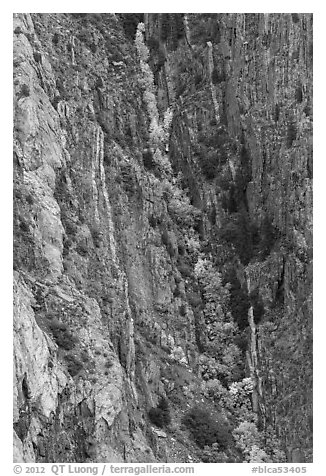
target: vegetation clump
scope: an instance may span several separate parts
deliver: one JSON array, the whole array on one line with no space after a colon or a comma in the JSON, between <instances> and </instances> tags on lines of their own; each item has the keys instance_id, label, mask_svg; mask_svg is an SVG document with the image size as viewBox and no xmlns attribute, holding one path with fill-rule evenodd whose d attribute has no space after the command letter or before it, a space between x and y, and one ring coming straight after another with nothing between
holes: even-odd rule
<instances>
[{"instance_id":1,"label":"vegetation clump","mask_svg":"<svg viewBox=\"0 0 326 476\"><path fill-rule=\"evenodd\" d=\"M168 41L170 45L173 50L177 48L179 40L181 40L185 35L183 16L183 14L177 14L163 13L161 16L161 32L160 37L161 41L166 42Z\"/></svg>"},{"instance_id":2,"label":"vegetation clump","mask_svg":"<svg viewBox=\"0 0 326 476\"><path fill-rule=\"evenodd\" d=\"M220 83L226 80L225 72L224 71L222 72L218 71L218 69L216 68L214 68L212 74L212 81L215 85Z\"/></svg>"},{"instance_id":3,"label":"vegetation clump","mask_svg":"<svg viewBox=\"0 0 326 476\"><path fill-rule=\"evenodd\" d=\"M296 125L294 122L290 122L288 125L287 131L286 142L288 148L291 148L293 144L297 137L297 130Z\"/></svg>"},{"instance_id":4,"label":"vegetation clump","mask_svg":"<svg viewBox=\"0 0 326 476\"><path fill-rule=\"evenodd\" d=\"M59 34L56 32L55 32L52 38L52 43L56 46L58 45L59 41Z\"/></svg>"},{"instance_id":5,"label":"vegetation clump","mask_svg":"<svg viewBox=\"0 0 326 476\"><path fill-rule=\"evenodd\" d=\"M122 14L118 15L120 16L123 28L126 35L130 40L133 40L135 36L138 24L144 20L144 14L140 13L127 13L126 14Z\"/></svg>"},{"instance_id":6,"label":"vegetation clump","mask_svg":"<svg viewBox=\"0 0 326 476\"><path fill-rule=\"evenodd\" d=\"M21 97L29 97L30 95L30 89L28 85L27 84L23 84L21 88Z\"/></svg>"},{"instance_id":7,"label":"vegetation clump","mask_svg":"<svg viewBox=\"0 0 326 476\"><path fill-rule=\"evenodd\" d=\"M148 62L150 54L144 38L145 26L143 23L139 23L137 29L135 39L135 44L138 55L141 72L139 79L139 84L143 91L143 98L147 111L150 123L149 126L149 138L150 146L154 149L153 158L155 163L163 173L170 175L172 172L171 165L167 156L162 152L168 141L169 137L169 133L173 115L173 111L168 107L164 114L164 118L161 118L157 106L156 93L153 73Z\"/></svg>"},{"instance_id":8,"label":"vegetation clump","mask_svg":"<svg viewBox=\"0 0 326 476\"><path fill-rule=\"evenodd\" d=\"M81 243L77 245L76 250L79 255L83 257L86 257L88 254L88 250L87 246L83 243Z\"/></svg>"},{"instance_id":9,"label":"vegetation clump","mask_svg":"<svg viewBox=\"0 0 326 476\"><path fill-rule=\"evenodd\" d=\"M292 20L294 24L299 23L300 19L299 15L297 14L299 13L292 13Z\"/></svg>"},{"instance_id":10,"label":"vegetation clump","mask_svg":"<svg viewBox=\"0 0 326 476\"><path fill-rule=\"evenodd\" d=\"M171 421L171 417L170 412L168 401L167 399L162 397L159 402L158 406L156 408L154 407L149 410L148 415L152 423L161 428L162 428L169 425Z\"/></svg>"},{"instance_id":11,"label":"vegetation clump","mask_svg":"<svg viewBox=\"0 0 326 476\"><path fill-rule=\"evenodd\" d=\"M248 294L246 289L244 289L236 275L234 268L232 268L223 276L223 284L229 283L230 287L229 289L230 293L230 308L232 316L238 326L240 331L244 330L248 325L248 312L250 305Z\"/></svg>"},{"instance_id":12,"label":"vegetation clump","mask_svg":"<svg viewBox=\"0 0 326 476\"><path fill-rule=\"evenodd\" d=\"M69 374L73 377L77 375L83 368L83 366L82 362L78 360L75 356L71 354L67 354L65 357L66 363L67 363L67 367Z\"/></svg>"},{"instance_id":13,"label":"vegetation clump","mask_svg":"<svg viewBox=\"0 0 326 476\"><path fill-rule=\"evenodd\" d=\"M143 163L145 168L149 170L152 170L155 166L155 162L153 156L153 154L150 149L144 149L142 156L143 156Z\"/></svg>"},{"instance_id":14,"label":"vegetation clump","mask_svg":"<svg viewBox=\"0 0 326 476\"><path fill-rule=\"evenodd\" d=\"M41 63L42 61L42 56L40 52L36 51L33 53L33 57L36 63Z\"/></svg>"},{"instance_id":15,"label":"vegetation clump","mask_svg":"<svg viewBox=\"0 0 326 476\"><path fill-rule=\"evenodd\" d=\"M91 233L94 245L96 248L100 248L103 240L103 237L101 231L97 227L93 227L92 229L91 227Z\"/></svg>"},{"instance_id":16,"label":"vegetation clump","mask_svg":"<svg viewBox=\"0 0 326 476\"><path fill-rule=\"evenodd\" d=\"M206 259L199 258L195 266L195 274L201 287L204 304L202 314L204 319L205 325L204 333L206 337L206 343L204 343L204 353L201 357L202 374L204 379L217 378L223 379L226 382L237 380L242 375L241 360L241 352L235 342L235 337L238 332L238 328L231 315L229 303L230 299L229 284L223 285L222 276L213 265L212 262Z\"/></svg>"},{"instance_id":17,"label":"vegetation clump","mask_svg":"<svg viewBox=\"0 0 326 476\"><path fill-rule=\"evenodd\" d=\"M226 131L222 130L216 132L216 128L199 134L198 140L198 144L196 148L196 153L199 158L199 162L203 173L208 180L212 180L219 175L222 166L227 163L228 157L233 148L232 142ZM214 76L215 79L217 72Z\"/></svg>"},{"instance_id":18,"label":"vegetation clump","mask_svg":"<svg viewBox=\"0 0 326 476\"><path fill-rule=\"evenodd\" d=\"M303 95L302 86L300 85L298 86L297 87L295 93L295 98L298 103L302 103L303 99Z\"/></svg>"}]
</instances>

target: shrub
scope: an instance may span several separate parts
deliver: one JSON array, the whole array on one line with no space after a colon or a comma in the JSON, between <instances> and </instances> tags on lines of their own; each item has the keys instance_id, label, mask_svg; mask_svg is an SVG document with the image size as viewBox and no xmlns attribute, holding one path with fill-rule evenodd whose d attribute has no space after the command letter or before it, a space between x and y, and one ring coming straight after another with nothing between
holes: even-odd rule
<instances>
[{"instance_id":1,"label":"shrub","mask_svg":"<svg viewBox=\"0 0 326 476\"><path fill-rule=\"evenodd\" d=\"M253 391L254 385L252 380L249 376L240 381L232 383L229 388L229 397L232 402L232 406L240 408L245 414L245 409L247 409L247 415L252 408L251 399L251 395Z\"/></svg>"},{"instance_id":2,"label":"shrub","mask_svg":"<svg viewBox=\"0 0 326 476\"><path fill-rule=\"evenodd\" d=\"M215 85L220 83L226 80L225 74L224 72L220 72L216 69L218 68L214 68L212 74L212 81Z\"/></svg>"},{"instance_id":3,"label":"shrub","mask_svg":"<svg viewBox=\"0 0 326 476\"><path fill-rule=\"evenodd\" d=\"M217 176L219 168L219 164L218 155L216 151L210 151L212 152L207 152L201 157L200 162L201 168L203 173L208 180L212 180Z\"/></svg>"},{"instance_id":4,"label":"shrub","mask_svg":"<svg viewBox=\"0 0 326 476\"><path fill-rule=\"evenodd\" d=\"M104 82L102 77L100 76L98 76L95 82L95 87L96 89L104 87Z\"/></svg>"},{"instance_id":5,"label":"shrub","mask_svg":"<svg viewBox=\"0 0 326 476\"><path fill-rule=\"evenodd\" d=\"M89 356L86 350L82 352L81 357L82 361L84 362L88 362L89 360Z\"/></svg>"},{"instance_id":6,"label":"shrub","mask_svg":"<svg viewBox=\"0 0 326 476\"><path fill-rule=\"evenodd\" d=\"M178 253L180 256L184 256L185 252L185 247L183 243L179 243L178 246Z\"/></svg>"},{"instance_id":7,"label":"shrub","mask_svg":"<svg viewBox=\"0 0 326 476\"><path fill-rule=\"evenodd\" d=\"M59 41L59 34L56 32L55 32L52 38L52 41L54 45L58 45Z\"/></svg>"},{"instance_id":8,"label":"shrub","mask_svg":"<svg viewBox=\"0 0 326 476\"><path fill-rule=\"evenodd\" d=\"M153 169L155 166L155 162L153 158L153 155L150 149L144 149L143 154L143 163L145 168L149 170Z\"/></svg>"},{"instance_id":9,"label":"shrub","mask_svg":"<svg viewBox=\"0 0 326 476\"><path fill-rule=\"evenodd\" d=\"M206 398L209 398L219 403L222 407L230 406L230 397L227 389L219 380L215 378L204 382L201 387L202 391Z\"/></svg>"},{"instance_id":10,"label":"shrub","mask_svg":"<svg viewBox=\"0 0 326 476\"><path fill-rule=\"evenodd\" d=\"M274 121L277 122L278 122L280 114L280 106L277 102L275 106L274 117Z\"/></svg>"},{"instance_id":11,"label":"shrub","mask_svg":"<svg viewBox=\"0 0 326 476\"><path fill-rule=\"evenodd\" d=\"M293 142L296 140L297 136L297 130L296 126L294 122L290 122L288 125L287 133L286 142L288 148L292 147Z\"/></svg>"},{"instance_id":12,"label":"shrub","mask_svg":"<svg viewBox=\"0 0 326 476\"><path fill-rule=\"evenodd\" d=\"M239 205L239 201L241 202L242 199L241 194L239 194L234 183L232 182L229 186L227 193L223 194L222 193L221 204L222 208L230 214L236 213L238 211Z\"/></svg>"},{"instance_id":13,"label":"shrub","mask_svg":"<svg viewBox=\"0 0 326 476\"><path fill-rule=\"evenodd\" d=\"M157 227L160 223L160 219L157 217L151 214L148 218L149 224L149 225L153 228Z\"/></svg>"},{"instance_id":14,"label":"shrub","mask_svg":"<svg viewBox=\"0 0 326 476\"><path fill-rule=\"evenodd\" d=\"M165 42L167 40L169 33L169 22L170 14L166 13L163 13L161 17L161 32L160 37L161 41Z\"/></svg>"},{"instance_id":15,"label":"shrub","mask_svg":"<svg viewBox=\"0 0 326 476\"><path fill-rule=\"evenodd\" d=\"M69 253L70 249L72 245L72 241L68 238L67 240L64 236L63 247L63 251L62 253L63 257L67 256Z\"/></svg>"},{"instance_id":16,"label":"shrub","mask_svg":"<svg viewBox=\"0 0 326 476\"><path fill-rule=\"evenodd\" d=\"M163 191L163 198L167 201L168 209L170 215L174 221L181 225L185 227L194 227L196 222L200 215L200 211L192 205L186 191L182 189L180 182L180 178L179 176L175 179L173 179L172 183L165 180L162 187Z\"/></svg>"},{"instance_id":17,"label":"shrub","mask_svg":"<svg viewBox=\"0 0 326 476\"><path fill-rule=\"evenodd\" d=\"M94 55L97 51L97 46L93 41L89 46L89 48Z\"/></svg>"},{"instance_id":18,"label":"shrub","mask_svg":"<svg viewBox=\"0 0 326 476\"><path fill-rule=\"evenodd\" d=\"M27 84L23 84L21 90L21 97L29 97L30 95L30 89L28 85Z\"/></svg>"},{"instance_id":19,"label":"shrub","mask_svg":"<svg viewBox=\"0 0 326 476\"><path fill-rule=\"evenodd\" d=\"M22 219L22 220L19 225L22 232L26 233L29 232L29 227L27 223Z\"/></svg>"},{"instance_id":20,"label":"shrub","mask_svg":"<svg viewBox=\"0 0 326 476\"><path fill-rule=\"evenodd\" d=\"M259 290L257 288L256 290L250 293L250 300L251 304L253 307L253 311L255 324L258 324L262 319L264 315L265 310L264 309L264 305L262 299L259 294Z\"/></svg>"},{"instance_id":21,"label":"shrub","mask_svg":"<svg viewBox=\"0 0 326 476\"><path fill-rule=\"evenodd\" d=\"M220 238L226 242L232 244L236 250L242 263L246 265L248 264L253 254L253 228L248 214L246 211L242 211L234 214L226 219L220 230Z\"/></svg>"},{"instance_id":22,"label":"shrub","mask_svg":"<svg viewBox=\"0 0 326 476\"><path fill-rule=\"evenodd\" d=\"M202 299L199 293L190 292L188 293L187 294L187 299L191 307L195 308L201 305L202 303Z\"/></svg>"},{"instance_id":23,"label":"shrub","mask_svg":"<svg viewBox=\"0 0 326 476\"><path fill-rule=\"evenodd\" d=\"M42 62L42 56L40 52L37 51L33 53L33 57L35 61L35 62L40 63Z\"/></svg>"},{"instance_id":24,"label":"shrub","mask_svg":"<svg viewBox=\"0 0 326 476\"><path fill-rule=\"evenodd\" d=\"M73 349L76 343L76 339L67 329L66 325L56 320L54 320L50 322L49 327L58 346L68 351Z\"/></svg>"},{"instance_id":25,"label":"shrub","mask_svg":"<svg viewBox=\"0 0 326 476\"><path fill-rule=\"evenodd\" d=\"M14 192L14 197L19 200L23 198L23 195L21 190L20 189L16 189L15 187Z\"/></svg>"},{"instance_id":26,"label":"shrub","mask_svg":"<svg viewBox=\"0 0 326 476\"><path fill-rule=\"evenodd\" d=\"M230 283L230 308L232 316L235 321L238 325L240 332L248 326L248 312L250 305L247 290L242 288L240 282L237 277L234 269L232 268L228 274L224 278L224 282Z\"/></svg>"},{"instance_id":27,"label":"shrub","mask_svg":"<svg viewBox=\"0 0 326 476\"><path fill-rule=\"evenodd\" d=\"M58 320L55 313L51 311L49 312L48 312L46 317L51 321L49 325L50 329L58 329L64 331L68 330L67 329L67 325Z\"/></svg>"},{"instance_id":28,"label":"shrub","mask_svg":"<svg viewBox=\"0 0 326 476\"><path fill-rule=\"evenodd\" d=\"M183 14L167 13L161 14L161 23L160 40L166 42L168 39L173 49L177 49L178 41L184 37L185 33L184 31Z\"/></svg>"},{"instance_id":29,"label":"shrub","mask_svg":"<svg viewBox=\"0 0 326 476\"><path fill-rule=\"evenodd\" d=\"M238 171L237 177L238 175L239 186L240 185L245 189L247 185L252 179L251 162L251 158L250 153L247 147L243 144L241 148L240 155L240 162L241 166L239 171ZM237 178L236 176L236 184L237 186ZM241 174L239 174L239 173L241 170Z\"/></svg>"},{"instance_id":30,"label":"shrub","mask_svg":"<svg viewBox=\"0 0 326 476\"><path fill-rule=\"evenodd\" d=\"M18 35L23 33L21 27L19 27L19 26L15 28L14 33Z\"/></svg>"},{"instance_id":31,"label":"shrub","mask_svg":"<svg viewBox=\"0 0 326 476\"><path fill-rule=\"evenodd\" d=\"M216 180L216 184L225 192L229 190L231 186L232 182L232 176L230 171L229 168L227 170L223 170L218 176Z\"/></svg>"},{"instance_id":32,"label":"shrub","mask_svg":"<svg viewBox=\"0 0 326 476\"><path fill-rule=\"evenodd\" d=\"M179 312L181 316L185 316L187 314L187 310L185 305L183 303L179 308Z\"/></svg>"},{"instance_id":33,"label":"shrub","mask_svg":"<svg viewBox=\"0 0 326 476\"><path fill-rule=\"evenodd\" d=\"M156 97L156 92L154 82L154 75L148 63L149 55L149 50L145 43L144 36L145 30L145 26L143 23L139 23L136 31L135 44L139 59L139 63L142 74L139 77L139 84L143 89L143 99L146 107L150 123L149 130L150 144L156 148L154 156L154 161L169 173L171 168L167 156L163 157L158 148L163 146L167 141L169 137L169 129L172 118L172 111L168 108L164 116L163 124L160 120Z\"/></svg>"},{"instance_id":34,"label":"shrub","mask_svg":"<svg viewBox=\"0 0 326 476\"><path fill-rule=\"evenodd\" d=\"M178 285L177 285L174 290L173 292L173 296L176 297L174 298L181 297L182 294L180 289Z\"/></svg>"},{"instance_id":35,"label":"shrub","mask_svg":"<svg viewBox=\"0 0 326 476\"><path fill-rule=\"evenodd\" d=\"M176 238L173 232L169 232L166 230L164 230L161 236L162 242L165 246L171 258L172 257L176 255L177 255L177 247Z\"/></svg>"},{"instance_id":36,"label":"shrub","mask_svg":"<svg viewBox=\"0 0 326 476\"><path fill-rule=\"evenodd\" d=\"M77 245L76 250L79 255L83 257L86 257L88 254L88 249L86 245L82 243L81 243Z\"/></svg>"},{"instance_id":37,"label":"shrub","mask_svg":"<svg viewBox=\"0 0 326 476\"><path fill-rule=\"evenodd\" d=\"M263 435L259 432L255 423L246 421L242 421L238 427L234 430L233 435L236 441L236 445L242 452L246 462L253 463L257 463L266 462L270 463L274 460L261 448L264 444ZM283 460L283 456L280 451L277 454L281 461Z\"/></svg>"},{"instance_id":38,"label":"shrub","mask_svg":"<svg viewBox=\"0 0 326 476\"><path fill-rule=\"evenodd\" d=\"M194 407L189 410L183 418L182 423L189 429L194 440L199 447L202 448L213 445L214 443L218 443L221 449L227 448L231 442L231 434L228 426L224 423L219 423L213 419L213 417L209 412L198 407Z\"/></svg>"},{"instance_id":39,"label":"shrub","mask_svg":"<svg viewBox=\"0 0 326 476\"><path fill-rule=\"evenodd\" d=\"M120 178L123 184L124 190L128 193L135 193L137 189L137 181L134 175L133 170L129 164L123 164L121 165L120 174Z\"/></svg>"},{"instance_id":40,"label":"shrub","mask_svg":"<svg viewBox=\"0 0 326 476\"><path fill-rule=\"evenodd\" d=\"M89 15L86 13L71 13L71 15L72 17L77 19L81 18L85 18Z\"/></svg>"},{"instance_id":41,"label":"shrub","mask_svg":"<svg viewBox=\"0 0 326 476\"><path fill-rule=\"evenodd\" d=\"M69 354L65 356L65 359L67 363L67 367L69 374L73 377L75 376L82 370L83 366L82 362L78 360L75 356Z\"/></svg>"},{"instance_id":42,"label":"shrub","mask_svg":"<svg viewBox=\"0 0 326 476\"><path fill-rule=\"evenodd\" d=\"M299 60L300 56L300 49L298 48L297 50L292 53L291 58L292 61L296 61Z\"/></svg>"},{"instance_id":43,"label":"shrub","mask_svg":"<svg viewBox=\"0 0 326 476\"><path fill-rule=\"evenodd\" d=\"M179 407L184 406L184 402L185 398L183 394L177 393L179 392L175 389L169 393L169 398L175 405Z\"/></svg>"},{"instance_id":44,"label":"shrub","mask_svg":"<svg viewBox=\"0 0 326 476\"><path fill-rule=\"evenodd\" d=\"M170 411L168 401L166 398L161 398L161 399L157 407L155 409L154 407L150 409L148 414L150 419L152 423L161 428L170 424L171 420Z\"/></svg>"},{"instance_id":45,"label":"shrub","mask_svg":"<svg viewBox=\"0 0 326 476\"><path fill-rule=\"evenodd\" d=\"M259 236L260 234L260 239L259 246L262 257L264 259L269 255L278 238L278 232L276 228L272 223L271 219L269 217L265 216L261 226Z\"/></svg>"},{"instance_id":46,"label":"shrub","mask_svg":"<svg viewBox=\"0 0 326 476\"><path fill-rule=\"evenodd\" d=\"M96 248L100 248L103 238L102 239L102 234L100 230L96 228L92 228L91 231L93 241L94 245Z\"/></svg>"},{"instance_id":47,"label":"shrub","mask_svg":"<svg viewBox=\"0 0 326 476\"><path fill-rule=\"evenodd\" d=\"M234 379L234 374L238 375L240 370L239 365L241 361L241 353L238 347L234 343L234 337L238 330L229 311L229 305L230 299L229 284L224 285L220 274L210 260L200 258L195 265L195 274L201 287L204 300L203 314L206 328L205 331L207 338L204 348L208 355L213 357L204 373L208 372L207 377L210 378L214 375L219 378L225 377L227 380Z\"/></svg>"},{"instance_id":48,"label":"shrub","mask_svg":"<svg viewBox=\"0 0 326 476\"><path fill-rule=\"evenodd\" d=\"M199 134L198 141L199 143L197 151L199 158L201 167L204 174L209 181L216 177L219 173L222 165L226 163L228 159L228 153L233 149L233 145L227 133L223 130L216 131L215 127L207 132Z\"/></svg>"},{"instance_id":49,"label":"shrub","mask_svg":"<svg viewBox=\"0 0 326 476\"><path fill-rule=\"evenodd\" d=\"M201 454L201 458L204 463L224 463L231 462L228 457L225 453L220 451L218 443L214 443L211 447L207 446L204 447L204 449Z\"/></svg>"},{"instance_id":50,"label":"shrub","mask_svg":"<svg viewBox=\"0 0 326 476\"><path fill-rule=\"evenodd\" d=\"M135 36L137 28L138 23L143 22L145 16L141 13L132 13L126 14L128 13L124 14L120 14L120 16L125 34L130 40L133 40Z\"/></svg>"}]
</instances>

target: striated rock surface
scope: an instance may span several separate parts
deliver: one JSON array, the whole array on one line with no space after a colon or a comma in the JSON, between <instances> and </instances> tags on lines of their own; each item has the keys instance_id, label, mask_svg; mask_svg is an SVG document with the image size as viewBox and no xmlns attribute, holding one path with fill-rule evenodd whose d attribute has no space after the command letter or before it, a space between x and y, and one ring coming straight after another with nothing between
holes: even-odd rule
<instances>
[{"instance_id":1,"label":"striated rock surface","mask_svg":"<svg viewBox=\"0 0 326 476\"><path fill-rule=\"evenodd\" d=\"M251 375L254 384L251 400L259 431L273 431L288 461L312 459L312 321L312 16L308 14L109 14L50 14L14 14L14 447L15 462L136 462L243 461L247 453L236 444L235 422L245 421L224 401L233 384ZM226 431L218 434L218 448L197 440L183 416L201 404ZM145 37L150 53L145 68L134 44L137 22L145 21ZM169 402L170 422L163 426L153 415L163 400ZM149 115L156 110L165 132L164 141L153 140L162 132ZM152 75L155 95L145 94ZM170 109L172 121L168 128L166 118ZM208 390L213 380L218 392Z\"/></svg>"}]
</instances>

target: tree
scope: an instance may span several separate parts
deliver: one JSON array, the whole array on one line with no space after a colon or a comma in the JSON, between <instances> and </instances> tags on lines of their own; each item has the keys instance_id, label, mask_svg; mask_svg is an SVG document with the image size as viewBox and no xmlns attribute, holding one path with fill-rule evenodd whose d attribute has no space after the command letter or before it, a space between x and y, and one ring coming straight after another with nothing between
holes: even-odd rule
<instances>
[{"instance_id":1,"label":"tree","mask_svg":"<svg viewBox=\"0 0 326 476\"><path fill-rule=\"evenodd\" d=\"M171 421L170 411L168 401L166 398L162 397L159 402L158 406L155 409L154 407L150 409L148 414L151 421L153 423L157 426L161 428L162 428L169 425Z\"/></svg>"}]
</instances>

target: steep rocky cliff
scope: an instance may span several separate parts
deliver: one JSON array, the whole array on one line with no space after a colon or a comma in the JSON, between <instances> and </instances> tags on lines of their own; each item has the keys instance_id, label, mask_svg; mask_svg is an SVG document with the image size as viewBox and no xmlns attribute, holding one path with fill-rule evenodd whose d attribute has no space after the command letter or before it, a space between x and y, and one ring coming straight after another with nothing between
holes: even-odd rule
<instances>
[{"instance_id":1,"label":"steep rocky cliff","mask_svg":"<svg viewBox=\"0 0 326 476\"><path fill-rule=\"evenodd\" d=\"M312 461L312 15L294 14L14 14L14 460L19 462L190 461ZM216 422L198 432L200 416ZM243 444L249 431L253 445Z\"/></svg>"}]
</instances>

